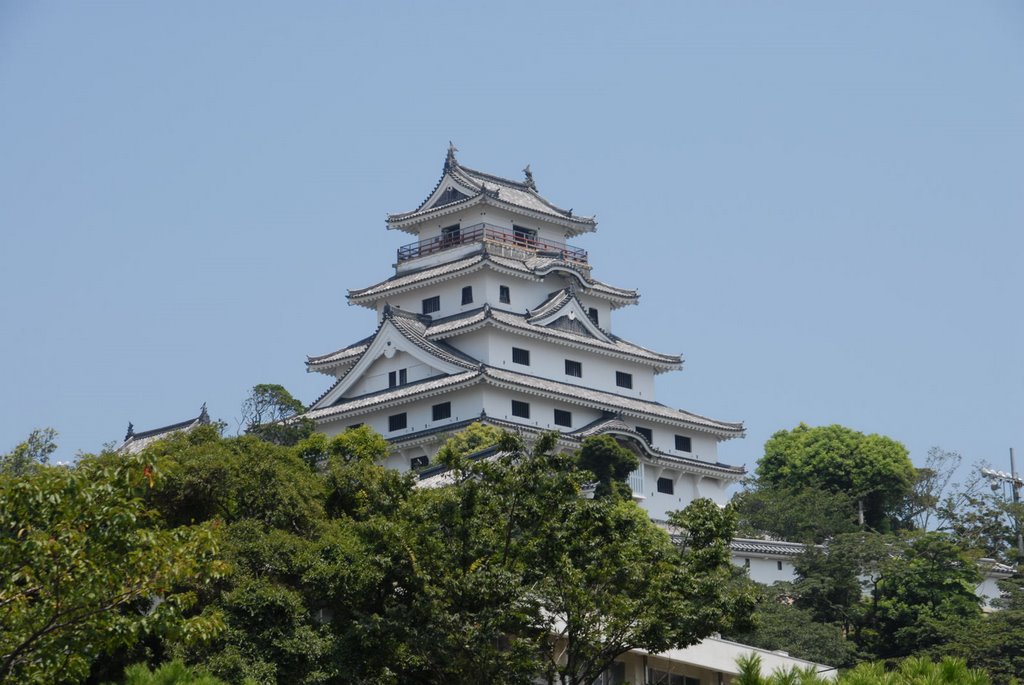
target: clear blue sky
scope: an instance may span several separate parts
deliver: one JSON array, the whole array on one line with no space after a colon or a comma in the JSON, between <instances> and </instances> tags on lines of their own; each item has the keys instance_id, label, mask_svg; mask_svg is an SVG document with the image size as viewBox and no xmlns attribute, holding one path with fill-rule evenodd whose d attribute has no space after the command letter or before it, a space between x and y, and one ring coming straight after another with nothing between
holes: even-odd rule
<instances>
[{"instance_id":1,"label":"clear blue sky","mask_svg":"<svg viewBox=\"0 0 1024 685\"><path fill-rule=\"evenodd\" d=\"M0 384L0 450L6 451L37 426L61 431L61 459L121 438L129 419L141 430L194 416L203 402L234 428L246 390L259 381L282 383L307 403L326 388L327 378L304 373L304 357L338 348L372 332L373 313L346 304L344 292L388 277L396 248L411 237L384 229L384 215L417 206L437 181L449 139L466 165L513 177L529 162L540 190L556 203L599 218L598 232L573 242L589 250L597 278L642 291L641 306L618 311L615 332L657 350L685 353L685 371L659 377L660 401L748 426L748 438L723 444L723 461L754 466L766 438L777 429L836 422L903 440L919 463L933 444L1004 465L1009 445L1024 454L1024 6L1017 2L848 2L484 3L0 2Z\"/></svg>"}]
</instances>

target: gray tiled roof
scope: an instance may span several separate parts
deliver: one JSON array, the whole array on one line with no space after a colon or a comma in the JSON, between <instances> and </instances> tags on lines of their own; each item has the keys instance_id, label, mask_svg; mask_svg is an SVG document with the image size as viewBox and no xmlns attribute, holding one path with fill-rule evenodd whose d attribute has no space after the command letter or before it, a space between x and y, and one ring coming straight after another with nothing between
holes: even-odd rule
<instances>
[{"instance_id":1,"label":"gray tiled roof","mask_svg":"<svg viewBox=\"0 0 1024 685\"><path fill-rule=\"evenodd\" d=\"M494 201L557 219L559 223L575 225L575 232L592 231L596 225L594 218L577 216L572 211L558 207L539 194L529 175L523 183L462 166L455 158L454 149L450 148L441 177L430 194L415 210L387 215L388 225L400 224L431 213L435 210L471 204L482 199L489 202ZM469 197L454 196L451 201L439 206L426 206L430 199L446 178L471 192Z\"/></svg>"},{"instance_id":2,"label":"gray tiled roof","mask_svg":"<svg viewBox=\"0 0 1024 685\"><path fill-rule=\"evenodd\" d=\"M569 262L559 259L533 257L525 261L481 253L472 256L414 272L397 275L379 283L365 288L349 290L348 299L355 304L372 303L390 294L400 292L432 282L446 280L487 267L500 267L535 279L556 271L570 272L579 279L581 287L585 293L624 302L635 302L639 296L635 290L617 288L592 279Z\"/></svg>"},{"instance_id":3,"label":"gray tiled roof","mask_svg":"<svg viewBox=\"0 0 1024 685\"><path fill-rule=\"evenodd\" d=\"M374 336L370 336L353 344L330 353L314 356L308 356L306 363L309 370L322 370L349 363L354 363L365 351Z\"/></svg>"},{"instance_id":4,"label":"gray tiled roof","mask_svg":"<svg viewBox=\"0 0 1024 685\"><path fill-rule=\"evenodd\" d=\"M330 406L308 411L301 416L317 421L322 421L336 415L367 409L393 402L408 399L414 399L440 391L449 392L457 388L472 385L482 380L483 376L479 371L466 371L454 375L437 377L362 396L348 400L344 399Z\"/></svg>"},{"instance_id":5,"label":"gray tiled roof","mask_svg":"<svg viewBox=\"0 0 1024 685\"><path fill-rule=\"evenodd\" d=\"M480 362L443 341L428 340L425 336L426 324L421 316L386 306L380 324L373 335L361 342L337 352L316 359L333 359L337 356L343 356L343 361L348 368L343 375L310 405L315 406L331 393L343 380L377 337L386 322L391 322L397 331L413 344L435 357L460 367L470 369L476 369ZM307 362L307 370L323 371L341 365L340 363L315 363Z\"/></svg>"},{"instance_id":6,"label":"gray tiled roof","mask_svg":"<svg viewBox=\"0 0 1024 685\"><path fill-rule=\"evenodd\" d=\"M791 557L801 554L808 546L795 542L740 538L734 538L730 545L732 552L739 554L766 554Z\"/></svg>"},{"instance_id":7,"label":"gray tiled roof","mask_svg":"<svg viewBox=\"0 0 1024 685\"><path fill-rule=\"evenodd\" d=\"M658 364L663 370L676 369L682 365L681 356L656 352L609 334L609 341L604 341L591 336L559 328L545 327L530 323L527 316L489 307L486 307L466 314L444 319L431 324L427 330L427 336L432 339L448 337L487 324L495 325L544 339L557 339L581 347Z\"/></svg>"},{"instance_id":8,"label":"gray tiled roof","mask_svg":"<svg viewBox=\"0 0 1024 685\"><path fill-rule=\"evenodd\" d=\"M209 424L210 420L205 403L203 403L199 416L173 424L153 429L136 432L130 422L124 441L114 450L119 453L134 454L142 450L152 443L178 432L188 432L201 425Z\"/></svg>"},{"instance_id":9,"label":"gray tiled roof","mask_svg":"<svg viewBox=\"0 0 1024 685\"><path fill-rule=\"evenodd\" d=\"M305 417L320 420L339 414L400 400L415 399L424 394L483 381L494 386L554 396L569 402L612 412L618 412L687 427L727 438L740 437L744 431L742 423L720 421L653 402L482 365L479 369L427 380L347 400L343 399L333 405L306 412Z\"/></svg>"},{"instance_id":10,"label":"gray tiled roof","mask_svg":"<svg viewBox=\"0 0 1024 685\"><path fill-rule=\"evenodd\" d=\"M551 314L555 313L568 304L574 297L572 292L568 288L551 293L544 302L528 312L530 321L537 319L542 319Z\"/></svg>"},{"instance_id":11,"label":"gray tiled roof","mask_svg":"<svg viewBox=\"0 0 1024 685\"><path fill-rule=\"evenodd\" d=\"M682 424L725 437L738 437L743 435L744 429L742 422L730 422L720 421L681 410L671 408L659 403L580 386L491 367L482 367L487 376L499 385L522 388L530 391L547 393L561 397L568 401L612 411L617 411L676 424Z\"/></svg>"}]
</instances>

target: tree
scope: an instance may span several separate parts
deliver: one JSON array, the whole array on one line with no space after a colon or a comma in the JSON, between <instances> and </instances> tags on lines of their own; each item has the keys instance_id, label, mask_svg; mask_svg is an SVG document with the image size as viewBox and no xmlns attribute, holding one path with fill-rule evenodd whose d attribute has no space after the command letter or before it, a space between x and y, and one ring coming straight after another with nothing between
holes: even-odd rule
<instances>
[{"instance_id":1,"label":"tree","mask_svg":"<svg viewBox=\"0 0 1024 685\"><path fill-rule=\"evenodd\" d=\"M639 467L639 459L634 453L620 446L614 438L608 435L586 437L579 450L579 464L581 468L594 474L597 481L594 497L616 496L626 498L631 497L632 492L626 481L630 473Z\"/></svg>"},{"instance_id":2,"label":"tree","mask_svg":"<svg viewBox=\"0 0 1024 685\"><path fill-rule=\"evenodd\" d=\"M18 445L9 453L0 456L0 473L12 476L22 476L30 474L39 466L48 464L49 457L57 448L55 441L57 433L53 428L34 429L27 439Z\"/></svg>"},{"instance_id":3,"label":"tree","mask_svg":"<svg viewBox=\"0 0 1024 685\"><path fill-rule=\"evenodd\" d=\"M948 639L951 626L981 618L980 601L974 590L980 580L980 574L975 560L967 558L948 536L933 532L914 534L901 538L888 557L882 561L880 577L874 585L861 636L861 642L879 656L885 658L911 655Z\"/></svg>"},{"instance_id":4,"label":"tree","mask_svg":"<svg viewBox=\"0 0 1024 685\"><path fill-rule=\"evenodd\" d=\"M834 492L811 486L798 487L774 486L754 481L747 483L747 488L733 495L732 504L738 514L738 531L740 535L759 537L764 536L811 544L819 544L840 534L857 531L857 503L844 492Z\"/></svg>"},{"instance_id":5,"label":"tree","mask_svg":"<svg viewBox=\"0 0 1024 685\"><path fill-rule=\"evenodd\" d=\"M478 422L474 422L448 439L438 452L437 459L441 464L452 464L459 458L471 455L498 444L502 440L503 430L494 426Z\"/></svg>"},{"instance_id":6,"label":"tree","mask_svg":"<svg viewBox=\"0 0 1024 685\"><path fill-rule=\"evenodd\" d=\"M969 668L962 660L946 658L937 663L924 658L909 658L902 661L895 670L887 670L884 664L879 662L863 663L840 675L837 680L829 680L816 673L812 667L801 669L796 667L786 670L776 671L767 676L762 674L761 659L757 654L738 659L739 674L735 685L991 685L991 681L984 671Z\"/></svg>"},{"instance_id":7,"label":"tree","mask_svg":"<svg viewBox=\"0 0 1024 685\"><path fill-rule=\"evenodd\" d=\"M123 685L227 685L224 682L207 673L188 667L180 661L176 660L161 665L152 671L145 663L136 664L126 669ZM107 685L116 685L112 683Z\"/></svg>"},{"instance_id":8,"label":"tree","mask_svg":"<svg viewBox=\"0 0 1024 685\"><path fill-rule=\"evenodd\" d=\"M734 523L733 512L701 499L671 518L681 541L677 547L630 498L608 496L582 497L583 488L595 475L581 468L577 456L553 452L555 437L548 435L529 451L516 439L506 434L496 456L487 460L458 462L450 486L412 493L404 538L416 560L417 604L410 613L432 639L419 646L409 664L430 664L436 671L430 675L402 674L401 681L526 682L538 671L551 683L590 683L620 654L637 647L655 651L690 644L750 612L751 596L728 596L730 565L728 547ZM611 446L600 440L591 451L610 457L590 464L621 463ZM455 666L451 671L437 672L438 663Z\"/></svg>"},{"instance_id":9,"label":"tree","mask_svg":"<svg viewBox=\"0 0 1024 685\"><path fill-rule=\"evenodd\" d=\"M855 661L857 653L856 645L845 637L841 627L833 623L818 621L810 609L803 608L794 604L795 591L790 583L781 582L760 590L761 598L752 617L753 628L747 631L729 634L729 639L759 648L775 651L782 650L797 658L838 666L849 666Z\"/></svg>"},{"instance_id":10,"label":"tree","mask_svg":"<svg viewBox=\"0 0 1024 685\"><path fill-rule=\"evenodd\" d=\"M952 656L966 660L969 666L989 672L996 684L1003 685L1010 682L1013 678L1024 679L1024 579L1016 577L998 582L1003 595L993 602L999 610L986 614L976 621L966 621L955 626L955 631L950 640L929 650L929 654L936 656Z\"/></svg>"},{"instance_id":11,"label":"tree","mask_svg":"<svg viewBox=\"0 0 1024 685\"><path fill-rule=\"evenodd\" d=\"M757 474L761 481L770 485L795 488L814 487L837 493L843 493L862 504L865 524L875 530L886 530L893 526L898 508L913 486L915 471L904 446L890 438L874 434L867 435L839 425L812 428L801 424L791 431L782 430L776 433L766 442L764 456L758 461Z\"/></svg>"},{"instance_id":12,"label":"tree","mask_svg":"<svg viewBox=\"0 0 1024 685\"><path fill-rule=\"evenodd\" d=\"M273 443L283 445L293 445L313 434L314 426L312 420L297 416L305 410L304 405L290 394L283 386L276 384L258 384L252 388L250 395L243 403L241 424L245 432L259 437Z\"/></svg>"},{"instance_id":13,"label":"tree","mask_svg":"<svg viewBox=\"0 0 1024 685\"><path fill-rule=\"evenodd\" d=\"M211 637L222 625L216 612L188 615L196 596L182 587L186 583L199 587L219 577L225 569L217 559L217 536L211 526L162 528L153 526L152 514L145 503L145 494L161 477L152 464L138 457L126 457L114 466L86 457L74 468L39 467L20 477L0 475L0 683L78 682L88 673L92 661L101 654L133 645L144 635L154 633L177 636L187 642Z\"/></svg>"}]
</instances>

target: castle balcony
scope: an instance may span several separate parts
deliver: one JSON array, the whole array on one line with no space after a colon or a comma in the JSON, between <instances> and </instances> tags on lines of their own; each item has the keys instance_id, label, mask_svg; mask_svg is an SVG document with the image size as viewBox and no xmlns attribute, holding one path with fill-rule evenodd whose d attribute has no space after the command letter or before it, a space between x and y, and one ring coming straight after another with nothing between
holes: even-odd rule
<instances>
[{"instance_id":1,"label":"castle balcony","mask_svg":"<svg viewBox=\"0 0 1024 685\"><path fill-rule=\"evenodd\" d=\"M455 250L461 247L478 245L488 252L510 257L527 258L531 256L553 257L588 268L588 256L585 250L562 243L538 239L534 233L518 230L512 230L485 223L480 223L462 229L449 231L443 235L402 246L397 250L397 261L401 271L406 262L437 254L444 261L449 261L448 256L438 254L452 251L451 258L462 257L468 250Z\"/></svg>"}]
</instances>

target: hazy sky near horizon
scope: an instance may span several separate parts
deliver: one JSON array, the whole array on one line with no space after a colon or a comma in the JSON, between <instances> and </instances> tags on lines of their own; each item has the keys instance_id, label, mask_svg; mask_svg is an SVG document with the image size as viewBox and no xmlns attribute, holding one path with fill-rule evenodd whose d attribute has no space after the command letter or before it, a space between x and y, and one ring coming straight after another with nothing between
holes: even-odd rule
<instances>
[{"instance_id":1,"label":"hazy sky near horizon","mask_svg":"<svg viewBox=\"0 0 1024 685\"><path fill-rule=\"evenodd\" d=\"M656 350L685 354L684 371L658 377L659 401L721 419L746 421L748 438L722 444L721 461L753 467L770 433L798 424L839 424L900 439L920 464L933 444L1005 467L1008 446L1024 454L1024 5L1018 2L518 2L514 3L0 2L0 384L0 452L9 449L37 426L60 431L60 460L122 438L129 420L140 430L196 416L203 401L234 430L247 389L259 382L281 383L308 403L328 386L329 378L305 373L304 357L337 349L373 332L374 314L346 304L346 289L368 286L393 274L394 250L412 237L385 230L384 215L416 207L438 180L449 139L465 165L517 179L528 162L541 192L557 204L598 217L598 232L571 241L590 251L595 278L642 291L641 305L616 311L614 332Z\"/></svg>"}]
</instances>

